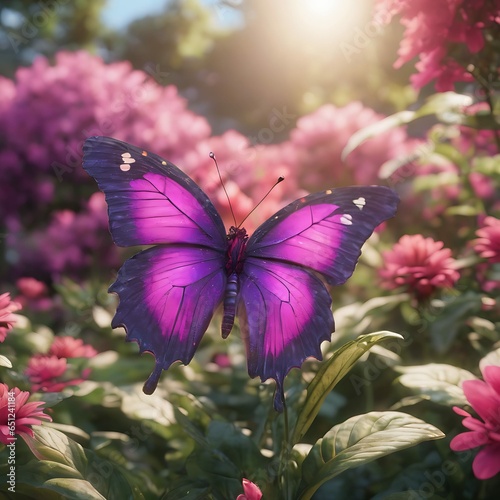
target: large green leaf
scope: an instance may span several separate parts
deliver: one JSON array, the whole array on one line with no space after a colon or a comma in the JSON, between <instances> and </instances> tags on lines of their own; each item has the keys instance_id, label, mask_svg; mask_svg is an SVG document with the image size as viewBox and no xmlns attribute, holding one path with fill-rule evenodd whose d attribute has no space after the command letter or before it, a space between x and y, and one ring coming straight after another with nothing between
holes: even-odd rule
<instances>
[{"instance_id":1,"label":"large green leaf","mask_svg":"<svg viewBox=\"0 0 500 500\"><path fill-rule=\"evenodd\" d=\"M299 411L293 433L291 443L293 445L301 439L307 431L318 413L322 404L327 396L336 385L349 371L359 358L373 346L387 339L391 338L404 339L401 335L387 331L381 331L361 336L354 340L347 343L334 352L332 356L326 361L322 365L320 369L307 388L306 398Z\"/></svg>"},{"instance_id":2,"label":"large green leaf","mask_svg":"<svg viewBox=\"0 0 500 500\"><path fill-rule=\"evenodd\" d=\"M342 153L343 160L356 148L371 137L377 136L395 127L407 124L419 118L430 115L436 115L441 122L453 124L465 122L465 116L462 112L465 106L472 104L472 99L468 96L459 94L452 92L442 92L429 97L419 109L412 111L406 110L387 117L377 122L359 130L352 135L346 145Z\"/></svg>"},{"instance_id":3,"label":"large green leaf","mask_svg":"<svg viewBox=\"0 0 500 500\"><path fill-rule=\"evenodd\" d=\"M415 445L424 441L442 438L444 434L437 428L408 414L397 412L390 411L386 412L373 412L363 415L353 417L334 427L322 438L317 441L302 464L302 488L300 498L304 500L311 498L314 493L322 484L348 469L365 464L389 454Z\"/></svg>"},{"instance_id":4,"label":"large green leaf","mask_svg":"<svg viewBox=\"0 0 500 500\"><path fill-rule=\"evenodd\" d=\"M121 468L107 460L103 459L91 450L84 450L82 446L55 429L37 425L34 429L34 437L25 437L26 442L38 460L29 462L26 466L21 466L18 475L18 481L28 488L43 489L59 492L66 498L73 498L119 500L124 498L131 499L142 499L143 495L136 486L131 486L124 472Z\"/></svg>"},{"instance_id":5,"label":"large green leaf","mask_svg":"<svg viewBox=\"0 0 500 500\"><path fill-rule=\"evenodd\" d=\"M415 394L422 396L436 403L448 406L455 405L462 406L468 404L460 384L465 380L471 380L476 378L473 374L466 370L451 365L443 364L427 364L425 365L401 367L397 368L399 372L403 373L398 380L404 386L412 389Z\"/></svg>"},{"instance_id":6,"label":"large green leaf","mask_svg":"<svg viewBox=\"0 0 500 500\"><path fill-rule=\"evenodd\" d=\"M45 460L54 462L65 465L82 473L86 470L88 463L83 447L71 439L61 432L51 428L43 426L36 426L34 429L34 437L26 437L25 440L33 453L39 460Z\"/></svg>"}]
</instances>

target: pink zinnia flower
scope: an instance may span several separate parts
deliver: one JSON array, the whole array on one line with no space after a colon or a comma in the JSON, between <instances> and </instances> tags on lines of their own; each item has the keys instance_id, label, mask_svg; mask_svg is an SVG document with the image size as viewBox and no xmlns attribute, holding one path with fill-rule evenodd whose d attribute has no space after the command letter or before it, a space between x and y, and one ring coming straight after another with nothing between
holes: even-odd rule
<instances>
[{"instance_id":1,"label":"pink zinnia flower","mask_svg":"<svg viewBox=\"0 0 500 500\"><path fill-rule=\"evenodd\" d=\"M262 493L258 486L253 483L249 480L244 478L242 481L243 486L244 494L240 494L235 500L260 500L262 497Z\"/></svg>"},{"instance_id":2,"label":"pink zinnia flower","mask_svg":"<svg viewBox=\"0 0 500 500\"><path fill-rule=\"evenodd\" d=\"M11 330L16 321L16 317L13 313L22 308L17 302L11 301L9 293L5 293L0 296L0 342L2 342L6 339L7 332Z\"/></svg>"},{"instance_id":3,"label":"pink zinnia flower","mask_svg":"<svg viewBox=\"0 0 500 500\"><path fill-rule=\"evenodd\" d=\"M29 361L25 372L32 386L33 391L58 392L69 386L76 385L82 382L85 379L71 379L71 377L67 372L68 367L66 358L59 358L54 355L50 356L39 355L32 357ZM88 371L84 371L83 376L87 375Z\"/></svg>"},{"instance_id":4,"label":"pink zinnia flower","mask_svg":"<svg viewBox=\"0 0 500 500\"><path fill-rule=\"evenodd\" d=\"M443 247L443 242L435 241L431 238L425 238L421 235L403 235L393 249L383 253L384 266L379 272L384 287L391 289L402 287L420 299L424 299L428 297L438 288L452 287L459 278L459 274L455 267L455 261L451 256L451 250Z\"/></svg>"},{"instance_id":5,"label":"pink zinnia flower","mask_svg":"<svg viewBox=\"0 0 500 500\"><path fill-rule=\"evenodd\" d=\"M479 238L472 242L475 252L485 259L492 263L500 263L500 219L490 216L484 219L482 228L477 231L476 234Z\"/></svg>"},{"instance_id":6,"label":"pink zinnia flower","mask_svg":"<svg viewBox=\"0 0 500 500\"><path fill-rule=\"evenodd\" d=\"M489 366L481 369L485 380L469 380L463 382L463 391L471 406L482 420L472 417L469 413L458 407L453 408L456 413L464 417L463 425L470 430L454 437L449 445L453 451L462 451L472 449L480 446L484 447L476 455L472 466L474 474L478 479L489 479L500 472L500 366Z\"/></svg>"},{"instance_id":7,"label":"pink zinnia flower","mask_svg":"<svg viewBox=\"0 0 500 500\"><path fill-rule=\"evenodd\" d=\"M90 345L84 344L82 339L78 339L68 336L64 336L60 337L56 337L53 342L49 350L49 354L58 358L77 358L79 357L90 358L96 355L97 351Z\"/></svg>"},{"instance_id":8,"label":"pink zinnia flower","mask_svg":"<svg viewBox=\"0 0 500 500\"><path fill-rule=\"evenodd\" d=\"M51 417L45 414L40 406L44 404L43 402L27 402L30 393L16 388L9 390L6 384L0 383L0 441L4 444L11 444L14 440L14 434L33 436L32 425L40 425L42 420L51 421ZM9 426L9 415L15 415L15 433L11 433L12 427ZM16 401L12 405L12 399Z\"/></svg>"}]
</instances>

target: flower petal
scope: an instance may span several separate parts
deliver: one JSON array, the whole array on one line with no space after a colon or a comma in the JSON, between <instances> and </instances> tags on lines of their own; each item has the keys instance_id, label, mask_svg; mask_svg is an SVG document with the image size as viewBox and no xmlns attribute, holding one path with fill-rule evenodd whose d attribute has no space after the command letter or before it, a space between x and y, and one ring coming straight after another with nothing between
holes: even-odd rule
<instances>
[{"instance_id":1,"label":"flower petal","mask_svg":"<svg viewBox=\"0 0 500 500\"><path fill-rule=\"evenodd\" d=\"M488 443L489 439L486 432L468 432L462 433L456 436L451 440L450 444L450 448L454 451L462 451L474 448Z\"/></svg>"},{"instance_id":2,"label":"flower petal","mask_svg":"<svg viewBox=\"0 0 500 500\"><path fill-rule=\"evenodd\" d=\"M488 479L494 476L500 472L500 443L489 445L480 450L473 462L472 468L475 476L479 479Z\"/></svg>"},{"instance_id":3,"label":"flower petal","mask_svg":"<svg viewBox=\"0 0 500 500\"><path fill-rule=\"evenodd\" d=\"M480 380L468 380L463 382L463 391L468 401L480 417L486 422L497 422L499 418L499 413L498 409L500 405L500 399L496 391L485 382Z\"/></svg>"}]
</instances>

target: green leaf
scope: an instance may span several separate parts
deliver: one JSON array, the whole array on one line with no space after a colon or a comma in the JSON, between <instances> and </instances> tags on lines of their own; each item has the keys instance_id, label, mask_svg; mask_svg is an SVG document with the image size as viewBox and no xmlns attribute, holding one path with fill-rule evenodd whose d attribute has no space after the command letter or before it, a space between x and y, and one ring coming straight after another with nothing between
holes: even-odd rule
<instances>
[{"instance_id":1,"label":"green leaf","mask_svg":"<svg viewBox=\"0 0 500 500\"><path fill-rule=\"evenodd\" d=\"M404 339L399 334L387 331L381 331L361 336L354 340L349 342L334 352L330 358L322 364L320 369L307 388L307 393L306 398L299 411L296 422L291 441L292 445L298 442L306 433L319 411L322 404L327 396L341 379L346 375L359 358L373 346L382 341L390 338Z\"/></svg>"},{"instance_id":2,"label":"green leaf","mask_svg":"<svg viewBox=\"0 0 500 500\"><path fill-rule=\"evenodd\" d=\"M443 364L429 364L425 365L402 367L396 369L403 374L398 379L399 383L406 387L412 389L415 394L420 395L436 403L448 406L456 405L461 406L467 404L461 385L463 381L468 380L477 379L474 375L468 371L451 365Z\"/></svg>"},{"instance_id":3,"label":"green leaf","mask_svg":"<svg viewBox=\"0 0 500 500\"><path fill-rule=\"evenodd\" d=\"M212 421L209 426L207 436L208 442L212 449L217 449L221 451L241 470L257 470L264 462L270 461L264 458L251 438L247 436L234 424L220 421Z\"/></svg>"},{"instance_id":4,"label":"green leaf","mask_svg":"<svg viewBox=\"0 0 500 500\"><path fill-rule=\"evenodd\" d=\"M46 460L51 461L68 466L81 472L85 471L87 464L87 458L81 445L72 440L62 433L54 429L43 426L33 427L34 437L27 437L25 440L33 453L39 460Z\"/></svg>"},{"instance_id":5,"label":"green leaf","mask_svg":"<svg viewBox=\"0 0 500 500\"><path fill-rule=\"evenodd\" d=\"M126 476L116 464L101 458L91 450L85 450L78 444L59 431L39 425L34 429L35 437L25 437L26 442L39 461L33 461L19 469L19 482L40 488L58 491L68 487L67 498L81 498L77 496L70 496L68 491L78 491L82 490L92 496L83 496L83 498L104 498L108 500L135 499L142 499L143 495L136 486L131 486ZM69 479L80 480L77 482L63 481L63 479Z\"/></svg>"},{"instance_id":6,"label":"green leaf","mask_svg":"<svg viewBox=\"0 0 500 500\"><path fill-rule=\"evenodd\" d=\"M341 158L343 162L350 153L368 139L381 134L398 126L411 122L415 117L415 111L402 111L385 118L379 121L361 129L356 132L351 136L343 150Z\"/></svg>"},{"instance_id":7,"label":"green leaf","mask_svg":"<svg viewBox=\"0 0 500 500\"><path fill-rule=\"evenodd\" d=\"M449 299L437 313L430 323L429 330L432 346L438 353L442 353L446 352L457 335L460 328L464 323L464 318L473 314L481 310L481 297L473 292L467 292L463 294Z\"/></svg>"},{"instance_id":8,"label":"green leaf","mask_svg":"<svg viewBox=\"0 0 500 500\"><path fill-rule=\"evenodd\" d=\"M368 139L381 134L395 127L407 124L419 118L433 114L438 116L439 120L447 124L465 123L466 118L463 112L463 108L472 104L472 99L468 96L451 92L444 92L435 94L426 99L425 103L417 110L413 111L406 110L387 117L377 122L355 132L350 138L342 152L342 160L345 160L348 155L356 148Z\"/></svg>"},{"instance_id":9,"label":"green leaf","mask_svg":"<svg viewBox=\"0 0 500 500\"><path fill-rule=\"evenodd\" d=\"M3 366L8 368L12 368L12 364L8 358L2 355L0 355L0 366Z\"/></svg>"},{"instance_id":10,"label":"green leaf","mask_svg":"<svg viewBox=\"0 0 500 500\"><path fill-rule=\"evenodd\" d=\"M43 487L61 493L64 497L69 499L74 498L80 500L106 500L106 498L99 493L88 481L79 479L67 478L57 478L53 479L50 479L45 482Z\"/></svg>"},{"instance_id":11,"label":"green leaf","mask_svg":"<svg viewBox=\"0 0 500 500\"><path fill-rule=\"evenodd\" d=\"M437 428L423 421L405 413L387 411L389 412L374 412L353 417L334 427L322 438L317 441L304 461L302 465L303 492L300 498L305 500L310 499L316 490L324 483L348 469L363 465L394 452L413 446L424 441L443 438L444 434Z\"/></svg>"}]
</instances>

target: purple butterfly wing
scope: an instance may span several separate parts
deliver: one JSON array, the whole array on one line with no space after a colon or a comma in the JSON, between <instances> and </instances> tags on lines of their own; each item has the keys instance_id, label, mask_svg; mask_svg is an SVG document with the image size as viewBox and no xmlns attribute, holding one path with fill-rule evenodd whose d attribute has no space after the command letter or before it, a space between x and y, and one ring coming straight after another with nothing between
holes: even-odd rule
<instances>
[{"instance_id":1,"label":"purple butterfly wing","mask_svg":"<svg viewBox=\"0 0 500 500\"><path fill-rule=\"evenodd\" d=\"M157 365L144 387L145 392L152 394L163 369L167 369L176 360L189 363L224 293L226 281L224 267L227 242L223 223L215 208L202 190L187 176L172 164L153 154L115 139L104 137L92 137L85 142L83 168L94 177L105 195L108 206L111 233L116 244L123 246L161 244L142 252L125 262L109 291L118 293L120 302L111 326L125 326L128 340L138 342L141 351L153 352Z\"/></svg>"},{"instance_id":2,"label":"purple butterfly wing","mask_svg":"<svg viewBox=\"0 0 500 500\"><path fill-rule=\"evenodd\" d=\"M260 376L263 381L269 378L274 378L277 384L274 406L277 411L283 411L283 380L290 369L295 366L299 367L307 356L321 357L320 342L330 339L334 326L331 308L331 296L322 283L313 273L299 267L283 262L251 258L246 258L244 270L240 277L240 287L241 297L239 306L240 322L242 337L245 341L248 360L248 372L251 377Z\"/></svg>"},{"instance_id":3,"label":"purple butterfly wing","mask_svg":"<svg viewBox=\"0 0 500 500\"><path fill-rule=\"evenodd\" d=\"M246 248L244 269L241 278L241 298L239 307L247 349L249 374L265 380L271 378L276 379L277 387L274 404L277 410L281 411L284 398L283 391L283 379L292 367L299 367L309 355L321 359L320 343L330 338L334 325L329 292L312 271L320 273L329 284L341 284L351 276L361 252L362 245L380 223L395 215L399 196L391 189L379 186L341 188L311 195L297 200L278 212L258 228L249 240Z\"/></svg>"},{"instance_id":4,"label":"purple butterfly wing","mask_svg":"<svg viewBox=\"0 0 500 500\"><path fill-rule=\"evenodd\" d=\"M342 284L351 276L361 252L361 247L379 224L395 214L399 198L393 190L382 186L361 186L340 188L310 195L293 202L278 212L258 228L248 242L246 255L254 257L267 258L282 260L307 267L322 274L329 283L335 285Z\"/></svg>"},{"instance_id":5,"label":"purple butterfly wing","mask_svg":"<svg viewBox=\"0 0 500 500\"><path fill-rule=\"evenodd\" d=\"M178 360L186 364L190 362L202 336L208 327L214 312L221 301L224 293L226 278L223 268L223 254L204 247L173 245L154 247L141 252L125 262L118 274L117 280L110 288L110 292L117 292L120 298L120 303L112 323L113 328L123 325L127 330L127 340L139 342L141 352L146 351L154 353L156 361L155 369L144 386L144 392L151 394L155 389L162 371Z\"/></svg>"},{"instance_id":6,"label":"purple butterfly wing","mask_svg":"<svg viewBox=\"0 0 500 500\"><path fill-rule=\"evenodd\" d=\"M86 140L83 149L84 154L83 167L97 182L99 187L105 194L108 207L111 233L116 244L120 246L147 245L173 243L198 244L225 251L226 245L226 233L222 219L207 196L196 183L174 165L154 154L113 138L103 137L93 137Z\"/></svg>"}]
</instances>

